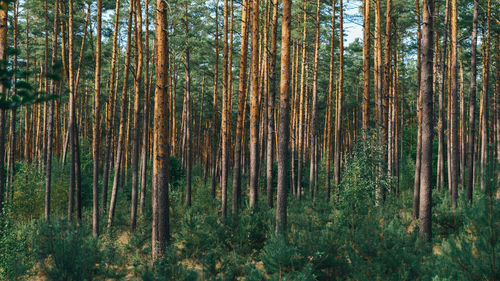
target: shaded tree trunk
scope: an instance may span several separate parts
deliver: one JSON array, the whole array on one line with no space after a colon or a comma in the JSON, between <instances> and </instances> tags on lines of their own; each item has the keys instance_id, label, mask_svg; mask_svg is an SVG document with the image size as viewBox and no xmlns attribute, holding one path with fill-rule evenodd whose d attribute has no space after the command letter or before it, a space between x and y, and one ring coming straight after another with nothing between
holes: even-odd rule
<instances>
[{"instance_id":1,"label":"shaded tree trunk","mask_svg":"<svg viewBox=\"0 0 500 281\"><path fill-rule=\"evenodd\" d=\"M132 18L134 11L134 0L130 1L127 32L127 43L125 60L124 77L122 92L122 101L120 111L118 141L116 151L116 156L114 164L114 177L110 205L108 213L108 222L107 226L109 232L112 228L113 222L120 176L121 163L124 157L124 150L123 148L125 139L126 114L127 110L129 78L131 47ZM127 175L122 174L122 178Z\"/></svg>"},{"instance_id":2,"label":"shaded tree trunk","mask_svg":"<svg viewBox=\"0 0 500 281\"><path fill-rule=\"evenodd\" d=\"M46 124L47 132L47 142L46 147L47 151L45 167L46 171L45 192L45 219L49 221L51 210L51 189L52 167L53 138L54 99L52 99L48 102L49 104L47 116L47 126ZM58 4L59 0L56 0L54 4L53 36L52 40L52 44L51 67L53 72L55 67L57 56L57 45L58 27L57 29L58 21L58 11L59 13ZM51 80L50 85L50 94L54 96L56 93L56 81ZM13 131L13 135L15 135L15 131ZM10 124L14 124L14 122ZM15 116L14 119L15 122Z\"/></svg>"},{"instance_id":3,"label":"shaded tree trunk","mask_svg":"<svg viewBox=\"0 0 500 281\"><path fill-rule=\"evenodd\" d=\"M422 44L422 63L421 72L422 120L421 126L422 136L421 167L421 171L420 175L421 179L419 208L420 222L419 234L422 239L430 242L432 238L432 190L431 186L432 170L432 151L433 127L433 94L432 90L433 72L433 19L434 0L423 0L423 21Z\"/></svg>"},{"instance_id":4,"label":"shaded tree trunk","mask_svg":"<svg viewBox=\"0 0 500 281\"><path fill-rule=\"evenodd\" d=\"M251 71L252 75L251 80L251 107L250 113L251 117L250 122L250 183L249 187L250 191L250 200L249 204L251 209L255 209L257 204L258 196L258 181L259 161L258 157L259 119L259 104L260 106L259 97L259 0L252 0L251 5L251 12L250 16L251 26L251 43L252 47L251 66Z\"/></svg>"},{"instance_id":5,"label":"shaded tree trunk","mask_svg":"<svg viewBox=\"0 0 500 281\"><path fill-rule=\"evenodd\" d=\"M112 143L113 137L115 98L117 91L117 77L116 73L117 67L117 58L118 52L117 39L119 31L119 16L120 0L116 0L115 7L114 29L113 36L113 41L111 63L111 67L110 82L107 114L106 127L106 149L104 157L103 186L102 185L101 212L104 214L107 208L107 201L110 167L110 159L113 159L112 155L113 153L113 145Z\"/></svg>"}]
</instances>

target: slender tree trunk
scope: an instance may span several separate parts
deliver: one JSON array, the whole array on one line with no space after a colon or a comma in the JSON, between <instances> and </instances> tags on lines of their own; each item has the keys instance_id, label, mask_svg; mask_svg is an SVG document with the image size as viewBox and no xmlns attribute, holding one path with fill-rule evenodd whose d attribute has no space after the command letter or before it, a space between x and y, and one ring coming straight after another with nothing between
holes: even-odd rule
<instances>
[{"instance_id":1,"label":"slender tree trunk","mask_svg":"<svg viewBox=\"0 0 500 281\"><path fill-rule=\"evenodd\" d=\"M310 161L309 186L310 190L311 198L314 198L315 182L314 182L317 160L315 156L316 148L316 143L318 138L317 125L317 105L318 71L319 45L320 27L320 2L321 1L317 0L316 5L315 37L313 65L313 79L312 98L311 121L310 148Z\"/></svg>"},{"instance_id":2,"label":"slender tree trunk","mask_svg":"<svg viewBox=\"0 0 500 281\"><path fill-rule=\"evenodd\" d=\"M69 110L68 129L67 127L69 141L68 142L71 149L70 170L70 183L68 197L69 195L68 206L68 220L72 220L73 213L74 209L74 195L76 187L76 173L75 169L76 163L76 139L74 127L76 122L75 109L75 94L74 89L73 66L73 0L68 0L68 11L69 15L68 22L68 80L70 96L69 101Z\"/></svg>"},{"instance_id":3,"label":"slender tree trunk","mask_svg":"<svg viewBox=\"0 0 500 281\"><path fill-rule=\"evenodd\" d=\"M132 18L134 11L134 0L130 1L127 32L127 43L124 73L124 79L122 91L122 102L120 110L120 115L118 140L114 165L114 177L110 205L108 215L108 231L110 231L113 224L119 181L120 179L119 175L124 151L123 147L125 139L126 111L127 111L129 74L130 64L131 46ZM126 174L121 174L123 178Z\"/></svg>"},{"instance_id":4,"label":"slender tree trunk","mask_svg":"<svg viewBox=\"0 0 500 281\"><path fill-rule=\"evenodd\" d=\"M457 82L457 13L457 0L451 0L451 35L450 39L451 43L451 49L450 53L451 59L450 69L451 93L451 109L450 131L449 129L450 137L450 157L449 162L451 174L451 191L453 206L457 208L458 192L458 178L459 160L458 116L458 106L457 97L458 93Z\"/></svg>"},{"instance_id":5,"label":"slender tree trunk","mask_svg":"<svg viewBox=\"0 0 500 281\"><path fill-rule=\"evenodd\" d=\"M218 18L218 12L219 0L217 0L215 8L216 8L216 16L215 23L216 27L215 36L215 53L214 76L213 101L212 131L212 174L211 185L212 197L215 198L216 196L216 182L217 166L216 164L218 156L218 146L217 121L217 111L218 113L217 104L218 88L219 50L219 40L218 42L219 34L218 29L219 25ZM171 128L174 130L176 128Z\"/></svg>"},{"instance_id":6,"label":"slender tree trunk","mask_svg":"<svg viewBox=\"0 0 500 281\"><path fill-rule=\"evenodd\" d=\"M139 215L142 215L143 213L145 203L147 180L147 171L149 140L148 136L149 132L149 126L150 104L151 97L150 96L151 89L149 67L149 15L148 9L149 1L145 0L144 4L145 14L145 51L144 49L145 57L145 91L144 106L142 143L141 154L141 164L140 162L141 175L139 207Z\"/></svg>"},{"instance_id":7,"label":"slender tree trunk","mask_svg":"<svg viewBox=\"0 0 500 281\"><path fill-rule=\"evenodd\" d=\"M344 50L343 45L343 0L340 0L339 13L339 65L338 92L336 102L336 110L335 133L334 162L334 182L337 187L340 183L341 157L342 121L343 85L343 72L344 68L343 55ZM335 195L338 196L338 190Z\"/></svg>"},{"instance_id":8,"label":"slender tree trunk","mask_svg":"<svg viewBox=\"0 0 500 281\"><path fill-rule=\"evenodd\" d=\"M267 118L267 139L266 146L267 144L266 153L267 151L266 160L266 172L267 194L267 204L270 209L273 205L273 177L272 170L273 164L274 136L275 132L274 121L275 102L276 82L276 53L278 22L278 10L279 0L272 0L272 27L270 51L269 76L269 90L268 95Z\"/></svg>"},{"instance_id":9,"label":"slender tree trunk","mask_svg":"<svg viewBox=\"0 0 500 281\"><path fill-rule=\"evenodd\" d=\"M5 109L1 109L0 112L0 214L3 214L5 187L5 172L4 168L5 144L5 133L6 113ZM8 14L8 3L0 0L0 60L7 61L7 48ZM5 89L4 85L0 83L0 93L5 93L7 89Z\"/></svg>"},{"instance_id":10,"label":"slender tree trunk","mask_svg":"<svg viewBox=\"0 0 500 281\"><path fill-rule=\"evenodd\" d=\"M186 102L185 106L186 110L185 130L185 134L186 168L186 197L185 202L186 206L191 207L191 105L190 107L191 99L191 85L190 62L189 33L188 20L188 5L186 1L185 5L184 26L186 35L185 42L185 63L184 61L185 69L185 98Z\"/></svg>"},{"instance_id":11,"label":"slender tree trunk","mask_svg":"<svg viewBox=\"0 0 500 281\"><path fill-rule=\"evenodd\" d=\"M113 141L114 114L116 90L117 85L116 81L117 57L118 52L117 39L119 31L119 16L120 0L116 0L113 37L113 41L111 63L111 69L109 93L106 126L106 149L104 157L103 186L102 185L101 212L104 214L107 208L107 201L109 177L110 165L110 159L113 159L112 154L113 148L112 139Z\"/></svg>"},{"instance_id":12,"label":"slender tree trunk","mask_svg":"<svg viewBox=\"0 0 500 281\"><path fill-rule=\"evenodd\" d=\"M244 122L243 122L245 110L246 92L247 59L248 49L248 33L249 9L250 9L248 0L243 0L242 14L241 35L240 69L238 91L238 111L236 129L235 146L233 164L233 183L232 214L236 216L239 206L239 200L238 200L241 188L241 165L242 143L242 138L244 127Z\"/></svg>"},{"instance_id":13,"label":"slender tree trunk","mask_svg":"<svg viewBox=\"0 0 500 281\"><path fill-rule=\"evenodd\" d=\"M439 56L440 65L439 74L439 85L438 89L439 93L438 125L438 155L437 172L437 176L436 189L439 190L444 187L444 183L445 173L444 165L446 157L445 156L445 137L444 133L445 129L444 112L445 112L444 99L444 84L446 73L447 42L448 38L449 1L447 0L445 10L445 25L443 37L443 42Z\"/></svg>"},{"instance_id":14,"label":"slender tree trunk","mask_svg":"<svg viewBox=\"0 0 500 281\"><path fill-rule=\"evenodd\" d=\"M278 167L277 195L276 220L276 232L283 233L286 231L287 221L287 192L289 185L289 149L290 127L290 106L289 102L290 96L290 87L291 77L290 68L291 54L290 50L291 36L291 10L292 0L283 0L282 11L282 22L281 65L280 92L280 106L277 157Z\"/></svg>"},{"instance_id":15,"label":"slender tree trunk","mask_svg":"<svg viewBox=\"0 0 500 281\"><path fill-rule=\"evenodd\" d=\"M481 167L480 180L481 185L480 186L481 190L484 191L486 187L486 178L488 155L488 100L489 78L490 52L491 30L491 0L488 0L487 19L487 34L486 41L483 37L483 44L487 44L485 48L483 46L483 68L482 77L481 114L481 134L480 163Z\"/></svg>"},{"instance_id":16,"label":"slender tree trunk","mask_svg":"<svg viewBox=\"0 0 500 281\"><path fill-rule=\"evenodd\" d=\"M52 98L49 102L47 125L47 144L46 166L45 199L45 219L49 221L51 210L51 188L52 166L53 138L53 129L54 101ZM56 0L54 4L53 36L52 41L51 68L53 72L56 61L57 57L57 40L58 30L57 26L58 18L58 4L59 0ZM51 80L50 85L50 93L53 97L56 93L56 81Z\"/></svg>"},{"instance_id":17,"label":"slender tree trunk","mask_svg":"<svg viewBox=\"0 0 500 281\"><path fill-rule=\"evenodd\" d=\"M133 124L133 143L131 165L132 170L131 195L131 220L130 224L131 230L134 230L136 225L139 178L139 158L140 136L140 102L143 89L142 77L143 57L142 25L142 12L140 0L135 0L136 4L135 9L135 33L136 55L134 93Z\"/></svg>"},{"instance_id":18,"label":"slender tree trunk","mask_svg":"<svg viewBox=\"0 0 500 281\"><path fill-rule=\"evenodd\" d=\"M418 125L417 140L416 157L415 172L414 181L413 204L413 208L412 215L414 219L419 218L420 194L420 183L421 179L420 175L421 171L421 167L422 129L421 122L422 124L422 108L421 79L421 38L420 15L420 0L416 0L416 8L417 30L417 87L416 91L417 101L417 121Z\"/></svg>"},{"instance_id":19,"label":"slender tree trunk","mask_svg":"<svg viewBox=\"0 0 500 281\"><path fill-rule=\"evenodd\" d=\"M422 141L421 171L420 175L421 179L419 212L420 216L420 224L419 233L421 238L430 242L432 238L432 190L431 186L432 170L432 151L433 127L433 94L432 90L433 72L433 53L433 19L434 1L430 0L423 0L423 7L422 60L421 86L422 90L421 94L422 98Z\"/></svg>"},{"instance_id":20,"label":"slender tree trunk","mask_svg":"<svg viewBox=\"0 0 500 281\"><path fill-rule=\"evenodd\" d=\"M306 68L306 57L307 23L307 12L306 6L307 2L302 2L304 3L303 8L304 12L303 14L303 18L302 53L301 69L299 102L298 117L298 150L297 173L296 184L297 196L300 200L303 192L302 187L302 163L304 160L304 143L304 101L306 93L306 83L307 79L305 78L307 69Z\"/></svg>"},{"instance_id":21,"label":"slender tree trunk","mask_svg":"<svg viewBox=\"0 0 500 281\"><path fill-rule=\"evenodd\" d=\"M251 14L250 16L252 33L251 40L252 49L251 68L252 75L251 80L251 109L250 113L251 117L250 122L250 183L249 187L250 191L250 208L255 209L257 204L258 196L258 181L259 161L258 156L259 118L259 60L259 0L253 0L251 3Z\"/></svg>"},{"instance_id":22,"label":"slender tree trunk","mask_svg":"<svg viewBox=\"0 0 500 281\"><path fill-rule=\"evenodd\" d=\"M100 124L100 91L101 69L101 36L102 14L102 4L101 0L97 0L97 14L96 45L96 56L94 91L94 104L93 137L92 142L93 164L93 228L92 226L94 236L98 236L99 232L99 214L98 201L99 197L98 192L99 163Z\"/></svg>"},{"instance_id":23,"label":"slender tree trunk","mask_svg":"<svg viewBox=\"0 0 500 281\"><path fill-rule=\"evenodd\" d=\"M335 21L335 0L332 0L332 25L330 41L330 53L329 76L328 92L327 105L327 122L326 159L326 179L327 187L326 201L329 202L331 194L331 188L330 171L332 151L332 120L333 94L334 90L335 92L334 75L334 49ZM365 50L365 43L369 45L369 39L367 40L364 39L363 46L363 53ZM363 64L365 70L365 55L364 53ZM363 5L367 2L369 6L369 1L363 1ZM369 94L369 81L368 82L368 96ZM364 28L366 28L365 19L364 20ZM368 57L368 68L370 64ZM368 18L369 16L369 10L368 12ZM369 73L367 78L369 79ZM364 86L366 81L364 80ZM369 37L369 30L368 35Z\"/></svg>"},{"instance_id":24,"label":"slender tree trunk","mask_svg":"<svg viewBox=\"0 0 500 281\"><path fill-rule=\"evenodd\" d=\"M9 154L7 166L7 199L13 198L14 188L12 184L14 180L15 172L15 167L16 145L17 147L16 138L16 123L17 108L13 108L11 111L9 132L10 140ZM18 25L19 5L19 1L14 1L13 26L13 41L14 49L18 49L18 43L17 39L18 33ZM16 83L17 81L17 75L14 71L12 79L13 81L12 88L12 92L15 96L17 93ZM12 65L13 69L17 69L18 65L18 56L16 52L13 57L13 61Z\"/></svg>"},{"instance_id":25,"label":"slender tree trunk","mask_svg":"<svg viewBox=\"0 0 500 281\"><path fill-rule=\"evenodd\" d=\"M222 219L225 219L227 215L227 190L228 168L228 101L230 93L228 86L228 25L229 25L228 21L229 17L228 15L229 7L228 0L224 0L223 21L223 50L222 95L221 131L221 204L221 211Z\"/></svg>"},{"instance_id":26,"label":"slender tree trunk","mask_svg":"<svg viewBox=\"0 0 500 281\"><path fill-rule=\"evenodd\" d=\"M153 261L163 257L169 237L169 208L168 183L169 145L168 135L169 128L165 120L168 120L168 65L168 33L167 2L162 0L157 0L156 11L155 48L156 66L155 64L156 80L156 85L154 107L154 112L153 165L153 185L152 202L153 208L152 231L152 253Z\"/></svg>"}]
</instances>

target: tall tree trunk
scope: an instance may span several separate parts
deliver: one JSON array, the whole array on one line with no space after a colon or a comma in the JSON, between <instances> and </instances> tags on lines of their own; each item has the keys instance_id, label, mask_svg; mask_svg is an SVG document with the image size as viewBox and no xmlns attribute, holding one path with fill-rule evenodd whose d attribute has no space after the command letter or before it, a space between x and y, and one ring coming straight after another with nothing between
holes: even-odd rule
<instances>
[{"instance_id":1,"label":"tall tree trunk","mask_svg":"<svg viewBox=\"0 0 500 281\"><path fill-rule=\"evenodd\" d=\"M278 149L277 159L278 165L277 193L276 222L276 232L280 233L286 232L287 220L287 192L289 185L289 149L290 127L290 106L289 102L290 96L290 87L291 77L290 68L291 54L290 50L291 32L291 10L292 0L283 0L282 11L282 22L281 65L280 92L280 106L278 140Z\"/></svg>"},{"instance_id":2,"label":"tall tree trunk","mask_svg":"<svg viewBox=\"0 0 500 281\"><path fill-rule=\"evenodd\" d=\"M331 164L332 148L332 120L333 94L334 90L335 92L334 75L334 51L335 19L335 0L332 0L332 24L330 42L330 55L329 74L327 106L327 121L326 160L326 179L327 187L326 201L329 202L331 193L330 166ZM369 37L367 41L364 37L363 46L363 52L365 52L365 44L369 44ZM365 53L363 53L363 72L366 68L365 67L366 60ZM369 73L368 75L368 101L369 99ZM369 1L367 0L362 2L365 5L367 1L369 7ZM366 27L366 22L364 17L364 30ZM363 83L366 87L366 76L364 76L365 81ZM368 57L368 69L370 64ZM366 94L366 90L364 90L364 94ZM364 99L364 107L366 101ZM368 18L369 16L369 10L368 12ZM369 36L369 30L367 35ZM364 75L366 74L364 71ZM369 48L368 53L369 55Z\"/></svg>"},{"instance_id":3,"label":"tall tree trunk","mask_svg":"<svg viewBox=\"0 0 500 281\"><path fill-rule=\"evenodd\" d=\"M217 116L218 108L217 110L218 90L218 86L219 52L219 33L218 29L219 27L218 16L218 12L219 0L217 0L215 8L216 8L216 14L215 23L216 27L215 36L215 54L214 75L213 98L213 105L212 128L212 141L211 139L212 147L212 174L211 185L212 197L215 198L216 196L216 178L217 170L218 146L217 121ZM176 128L171 128L174 130Z\"/></svg>"},{"instance_id":4,"label":"tall tree trunk","mask_svg":"<svg viewBox=\"0 0 500 281\"><path fill-rule=\"evenodd\" d=\"M136 4L135 9L135 33L136 55L134 93L133 124L133 143L131 165L132 170L131 195L131 219L130 226L133 231L136 225L139 178L139 158L140 136L140 102L143 89L142 77L143 57L142 24L142 12L140 0L135 0Z\"/></svg>"},{"instance_id":5,"label":"tall tree trunk","mask_svg":"<svg viewBox=\"0 0 500 281\"><path fill-rule=\"evenodd\" d=\"M127 110L128 95L129 73L130 66L131 46L132 18L134 11L134 0L130 1L127 29L127 43L125 60L124 77L122 92L122 102L120 110L119 132L118 137L118 141L116 151L116 156L114 164L114 177L108 217L108 231L111 229L113 222L120 176L119 175L124 151L123 147L125 139L126 114ZM122 174L122 178L127 175Z\"/></svg>"},{"instance_id":6,"label":"tall tree trunk","mask_svg":"<svg viewBox=\"0 0 500 281\"><path fill-rule=\"evenodd\" d=\"M317 104L318 70L319 44L320 22L320 2L321 1L317 0L316 5L315 37L313 65L313 79L312 98L311 121L310 148L310 161L309 186L310 190L311 198L314 198L315 183L314 181L317 162L315 155L317 138L317 115Z\"/></svg>"},{"instance_id":7,"label":"tall tree trunk","mask_svg":"<svg viewBox=\"0 0 500 281\"><path fill-rule=\"evenodd\" d=\"M101 69L101 37L102 15L102 4L101 0L97 0L97 7L96 50L94 93L94 106L93 135L92 142L93 164L93 228L92 226L94 236L98 236L99 232L99 214L98 201L99 197L98 192L99 162L100 127L100 91Z\"/></svg>"},{"instance_id":8,"label":"tall tree trunk","mask_svg":"<svg viewBox=\"0 0 500 281\"><path fill-rule=\"evenodd\" d=\"M5 155L5 133L6 113L5 109L1 109L0 112L0 214L2 214L4 205L5 183L4 157ZM7 48L8 14L8 3L0 0L0 60L4 61L7 60ZM6 90L4 85L0 83L0 93L5 93L7 89Z\"/></svg>"},{"instance_id":9,"label":"tall tree trunk","mask_svg":"<svg viewBox=\"0 0 500 281\"><path fill-rule=\"evenodd\" d=\"M149 125L150 105L151 95L150 97L151 88L149 68L149 8L149 0L145 0L144 4L145 14L145 47L144 51L145 55L145 93L144 104L142 144L141 153L141 164L140 162L141 175L139 207L139 215L143 214L144 207L146 194L147 178L147 171L149 140L148 136L149 132Z\"/></svg>"},{"instance_id":10,"label":"tall tree trunk","mask_svg":"<svg viewBox=\"0 0 500 281\"><path fill-rule=\"evenodd\" d=\"M433 53L433 20L434 0L423 0L423 19L422 48L421 87L422 105L422 124L421 122L422 132L421 171L420 175L421 179L420 194L420 203L419 207L420 221L419 235L423 239L430 242L432 238L432 190L431 186L432 170L432 157L433 123L433 94L432 90L433 72Z\"/></svg>"},{"instance_id":11,"label":"tall tree trunk","mask_svg":"<svg viewBox=\"0 0 500 281\"><path fill-rule=\"evenodd\" d=\"M54 100L52 99L49 101L47 125L47 142L46 146L47 150L46 161L46 166L45 199L45 219L49 221L51 210L51 188L52 166L53 134ZM58 21L58 11L59 13L58 4L59 0L55 0L54 7L53 33L52 44L51 67L53 72L55 67L57 56L57 43L58 27L57 29ZM50 93L53 97L56 93L56 81L51 80L50 85Z\"/></svg>"},{"instance_id":12,"label":"tall tree trunk","mask_svg":"<svg viewBox=\"0 0 500 281\"><path fill-rule=\"evenodd\" d=\"M77 181L75 168L76 164L76 139L74 127L76 122L75 109L74 75L73 74L73 0L68 0L68 11L69 15L68 22L68 80L70 96L69 99L69 113L68 126L67 130L68 132L69 146L71 150L70 167L70 183L68 197L69 195L68 206L68 220L72 220L73 213L74 209L74 195Z\"/></svg>"},{"instance_id":13,"label":"tall tree trunk","mask_svg":"<svg viewBox=\"0 0 500 281\"><path fill-rule=\"evenodd\" d=\"M250 187L249 185L250 193L250 208L255 209L257 204L258 196L258 181L259 161L258 156L259 118L259 38L259 0L252 0L251 5L251 13L250 17L252 34L251 39L252 50L251 67L251 71L252 75L251 80L251 109L250 113L251 117L250 122Z\"/></svg>"},{"instance_id":14,"label":"tall tree trunk","mask_svg":"<svg viewBox=\"0 0 500 281\"><path fill-rule=\"evenodd\" d=\"M13 194L14 188L12 184L14 180L15 172L15 155L17 143L16 142L16 122L17 108L11 109L10 122L9 133L10 137L10 141L9 154L7 166L7 192L8 200ZM18 43L17 39L18 29L19 1L14 1L13 22L12 20L13 28L13 41L14 49L18 49ZM12 92L15 96L17 93L16 83L17 81L17 75L14 71L12 79L13 81L12 88ZM12 68L17 70L18 60L18 56L15 52L13 59Z\"/></svg>"},{"instance_id":15,"label":"tall tree trunk","mask_svg":"<svg viewBox=\"0 0 500 281\"><path fill-rule=\"evenodd\" d=\"M482 78L481 113L481 134L480 163L480 171L481 169L480 178L480 187L483 192L486 187L487 175L486 175L488 156L488 100L489 78L490 52L491 30L491 0L488 0L487 19L487 36L485 41L483 37L483 41L486 46L483 50L483 67Z\"/></svg>"},{"instance_id":16,"label":"tall tree trunk","mask_svg":"<svg viewBox=\"0 0 500 281\"><path fill-rule=\"evenodd\" d=\"M111 68L110 81L107 116L106 125L106 149L104 157L103 185L102 187L101 210L102 214L106 213L110 166L110 159L112 159L113 146L112 142L113 138L114 116L115 110L115 100L117 85L117 77L116 73L117 69L117 58L118 52L117 39L119 31L119 16L120 0L116 0L115 7L114 29L113 34L113 41L111 63Z\"/></svg>"},{"instance_id":17,"label":"tall tree trunk","mask_svg":"<svg viewBox=\"0 0 500 281\"><path fill-rule=\"evenodd\" d=\"M306 57L307 23L307 11L306 6L307 2L305 0L303 3L303 19L302 50L302 54L300 84L300 91L299 95L298 124L298 143L297 141L298 149L297 174L296 183L297 196L300 200L303 192L302 187L302 163L304 160L304 121L304 101L306 93L306 83L307 79L305 78L307 69L306 68Z\"/></svg>"},{"instance_id":18,"label":"tall tree trunk","mask_svg":"<svg viewBox=\"0 0 500 281\"><path fill-rule=\"evenodd\" d=\"M340 179L341 159L342 120L343 86L343 72L344 68L343 55L344 50L343 45L343 0L340 0L339 5L339 77L338 92L336 102L336 110L335 133L334 162L334 182L337 187L340 183ZM338 196L338 190L335 195Z\"/></svg>"},{"instance_id":19,"label":"tall tree trunk","mask_svg":"<svg viewBox=\"0 0 500 281\"><path fill-rule=\"evenodd\" d=\"M250 9L248 0L243 0L242 14L241 35L240 69L238 91L238 111L236 129L235 146L234 150L233 169L233 183L232 214L236 216L239 206L239 200L238 200L241 188L241 170L242 138L244 127L244 122L243 122L245 110L246 92L247 59L248 49L248 33L249 9Z\"/></svg>"},{"instance_id":20,"label":"tall tree trunk","mask_svg":"<svg viewBox=\"0 0 500 281\"><path fill-rule=\"evenodd\" d=\"M447 44L448 38L449 4L450 0L447 0L445 10L445 25L442 42L443 42L439 56L440 65L439 68L439 85L438 89L439 93L438 124L438 155L437 172L437 176L436 189L439 190L444 187L444 183L445 173L444 165L446 157L445 156L445 137L444 133L445 129L445 120L444 116L445 110L444 84L446 73Z\"/></svg>"},{"instance_id":21,"label":"tall tree trunk","mask_svg":"<svg viewBox=\"0 0 500 281\"><path fill-rule=\"evenodd\" d=\"M228 21L229 17L228 15L229 7L228 0L224 0L223 21L223 50L222 95L221 131L221 201L221 214L223 219L225 219L227 215L227 190L228 168L228 101L230 93L228 86L228 25L229 25Z\"/></svg>"},{"instance_id":22,"label":"tall tree trunk","mask_svg":"<svg viewBox=\"0 0 500 281\"><path fill-rule=\"evenodd\" d=\"M185 149L186 153L186 198L185 200L186 206L191 207L191 105L190 107L191 99L191 85L190 62L189 33L188 20L188 4L186 1L185 5L184 26L186 35L185 42L185 63L184 61L185 69L185 95L186 105L185 103L186 110L185 131L186 145Z\"/></svg>"},{"instance_id":23,"label":"tall tree trunk","mask_svg":"<svg viewBox=\"0 0 500 281\"><path fill-rule=\"evenodd\" d=\"M267 139L266 146L267 144L266 153L267 151L266 160L266 173L267 195L267 204L270 209L273 205L273 177L272 173L273 161L274 140L273 140L275 132L274 121L276 82L276 58L278 19L278 10L279 0L272 0L272 27L270 51L269 76L269 89L268 94L267 117Z\"/></svg>"},{"instance_id":24,"label":"tall tree trunk","mask_svg":"<svg viewBox=\"0 0 500 281\"><path fill-rule=\"evenodd\" d=\"M414 182L413 203L412 217L415 219L419 218L420 194L420 182L421 180L420 175L421 171L421 167L422 129L421 122L422 124L422 107L421 78L421 38L420 15L420 0L416 0L417 43L417 86L416 90L417 104L417 120L418 126L417 139L416 158Z\"/></svg>"},{"instance_id":25,"label":"tall tree trunk","mask_svg":"<svg viewBox=\"0 0 500 281\"><path fill-rule=\"evenodd\" d=\"M451 116L449 133L450 133L450 156L449 162L451 174L451 191L453 206L457 208L458 192L458 171L459 167L458 126L458 106L457 97L458 93L457 84L457 15L457 0L451 0L451 35L450 39L451 43L451 49L450 54L451 58L450 71L451 91L450 96L451 94Z\"/></svg>"},{"instance_id":26,"label":"tall tree trunk","mask_svg":"<svg viewBox=\"0 0 500 281\"><path fill-rule=\"evenodd\" d=\"M153 260L157 260L163 256L169 236L169 208L168 183L169 145L168 137L169 133L168 123L164 123L168 118L169 113L168 106L168 68L169 64L168 51L168 33L167 2L162 0L157 0L156 14L155 43L156 43L155 50L156 63L155 67L156 77L156 85L154 107L154 111L153 166L153 183L152 202L153 208L152 231L152 254Z\"/></svg>"}]
</instances>

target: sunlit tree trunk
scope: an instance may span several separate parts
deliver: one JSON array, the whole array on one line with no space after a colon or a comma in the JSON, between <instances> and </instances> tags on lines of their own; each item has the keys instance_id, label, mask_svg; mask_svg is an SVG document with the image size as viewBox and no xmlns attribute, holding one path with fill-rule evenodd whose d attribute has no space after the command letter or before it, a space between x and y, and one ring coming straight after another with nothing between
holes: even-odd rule
<instances>
[{"instance_id":1,"label":"sunlit tree trunk","mask_svg":"<svg viewBox=\"0 0 500 281\"><path fill-rule=\"evenodd\" d=\"M144 48L145 58L144 72L145 76L145 89L144 106L142 143L141 154L141 168L140 188L139 211L139 215L143 214L144 207L146 194L147 178L147 169L149 145L149 128L150 102L151 98L150 93L151 88L149 68L149 8L148 10L149 1L145 0L144 4L145 16L145 44Z\"/></svg>"},{"instance_id":2,"label":"sunlit tree trunk","mask_svg":"<svg viewBox=\"0 0 500 281\"><path fill-rule=\"evenodd\" d=\"M131 192L131 219L130 226L133 231L136 225L139 178L139 158L140 136L140 113L140 106L141 94L143 94L143 86L144 84L142 79L143 55L142 26L142 12L140 0L135 0L135 16L134 20L135 24L135 34L136 56L134 92L133 124L133 142L131 162L132 173Z\"/></svg>"},{"instance_id":3,"label":"sunlit tree trunk","mask_svg":"<svg viewBox=\"0 0 500 281\"><path fill-rule=\"evenodd\" d=\"M246 96L246 83L247 65L248 43L249 4L248 0L243 0L242 14L241 33L240 71L239 75L238 96L238 111L236 129L235 146L233 164L233 184L232 213L233 215L237 214L239 206L239 200L238 200L241 188L241 170L242 138L244 127L244 122L243 124Z\"/></svg>"},{"instance_id":4,"label":"sunlit tree trunk","mask_svg":"<svg viewBox=\"0 0 500 281\"><path fill-rule=\"evenodd\" d=\"M320 16L320 2L321 1L317 0L316 5L315 37L313 65L313 79L312 98L311 121L310 148L310 161L309 186L310 190L311 198L314 198L315 182L315 173L317 162L315 155L318 136L317 135L317 99L318 77L318 64L319 50Z\"/></svg>"},{"instance_id":5,"label":"sunlit tree trunk","mask_svg":"<svg viewBox=\"0 0 500 281\"><path fill-rule=\"evenodd\" d=\"M451 65L450 63L451 101L450 111L451 116L449 132L450 136L450 158L448 162L450 166L451 176L451 191L453 206L457 208L458 192L458 179L459 159L458 118L458 106L457 97L458 93L457 82L457 9L457 0L451 0L451 34L450 41L451 45L450 47Z\"/></svg>"},{"instance_id":6,"label":"sunlit tree trunk","mask_svg":"<svg viewBox=\"0 0 500 281\"><path fill-rule=\"evenodd\" d=\"M290 125L290 106L289 102L290 96L290 83L291 77L290 68L291 54L290 50L291 28L291 10L292 0L283 0L282 10L281 59L280 98L280 106L279 123L277 155L278 167L277 197L276 218L276 232L285 232L287 224L287 191L289 187L288 181L289 177L289 163L288 159L289 149Z\"/></svg>"},{"instance_id":7,"label":"sunlit tree trunk","mask_svg":"<svg viewBox=\"0 0 500 281\"><path fill-rule=\"evenodd\" d=\"M224 0L223 21L223 55L222 88L222 102L221 125L221 198L221 214L223 219L225 219L227 215L227 190L228 168L228 101L230 94L228 87L228 29L229 9L228 0Z\"/></svg>"},{"instance_id":8,"label":"sunlit tree trunk","mask_svg":"<svg viewBox=\"0 0 500 281\"><path fill-rule=\"evenodd\" d=\"M169 130L167 122L169 113L168 98L168 47L168 33L167 2L162 0L157 0L156 11L155 46L155 64L156 84L154 106L153 165L152 205L153 210L152 221L152 254L153 260L157 260L163 256L169 236L169 207L168 182L169 147L168 132Z\"/></svg>"}]
</instances>

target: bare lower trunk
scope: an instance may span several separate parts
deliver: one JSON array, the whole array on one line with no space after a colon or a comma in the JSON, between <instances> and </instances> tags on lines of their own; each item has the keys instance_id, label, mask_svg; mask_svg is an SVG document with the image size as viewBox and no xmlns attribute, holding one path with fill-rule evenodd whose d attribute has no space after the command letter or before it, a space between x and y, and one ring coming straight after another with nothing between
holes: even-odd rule
<instances>
[{"instance_id":1,"label":"bare lower trunk","mask_svg":"<svg viewBox=\"0 0 500 281\"><path fill-rule=\"evenodd\" d=\"M430 242L432 238L432 190L431 186L432 170L432 150L433 128L433 94L432 90L433 72L433 53L433 39L432 18L434 6L433 0L424 0L423 5L423 17L422 60L421 84L422 90L421 94L422 98L422 138L421 169L420 204L419 208L420 222L420 226L419 233L421 238Z\"/></svg>"}]
</instances>

